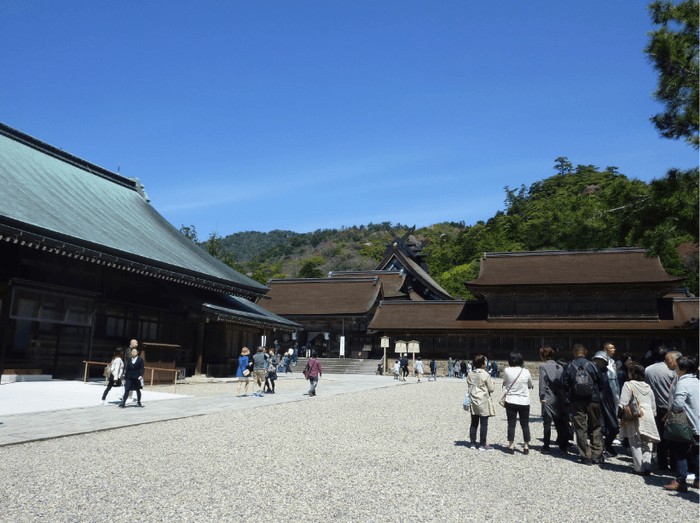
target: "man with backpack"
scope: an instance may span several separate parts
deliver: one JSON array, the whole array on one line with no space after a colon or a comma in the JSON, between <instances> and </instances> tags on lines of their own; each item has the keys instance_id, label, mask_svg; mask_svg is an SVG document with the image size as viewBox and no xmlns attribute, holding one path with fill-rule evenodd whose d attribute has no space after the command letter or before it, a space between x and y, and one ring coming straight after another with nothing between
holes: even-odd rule
<instances>
[{"instance_id":1,"label":"man with backpack","mask_svg":"<svg viewBox=\"0 0 700 523\"><path fill-rule=\"evenodd\" d=\"M586 359L587 349L581 344L575 344L572 351L575 359L571 363L564 374L564 388L568 393L572 417L576 435L576 440L581 458L581 464L603 464L603 446L600 419L601 415L601 392L607 384L607 372L600 372L595 364Z\"/></svg>"}]
</instances>

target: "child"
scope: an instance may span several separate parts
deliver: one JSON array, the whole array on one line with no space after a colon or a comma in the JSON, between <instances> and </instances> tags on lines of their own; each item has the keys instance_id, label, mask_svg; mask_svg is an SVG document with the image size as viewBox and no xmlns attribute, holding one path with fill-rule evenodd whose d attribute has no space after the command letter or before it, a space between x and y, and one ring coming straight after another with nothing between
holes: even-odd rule
<instances>
[{"instance_id":1,"label":"child","mask_svg":"<svg viewBox=\"0 0 700 523\"><path fill-rule=\"evenodd\" d=\"M397 360L393 368L394 379L397 380L399 379L400 369L401 371L401 366L399 360Z\"/></svg>"}]
</instances>

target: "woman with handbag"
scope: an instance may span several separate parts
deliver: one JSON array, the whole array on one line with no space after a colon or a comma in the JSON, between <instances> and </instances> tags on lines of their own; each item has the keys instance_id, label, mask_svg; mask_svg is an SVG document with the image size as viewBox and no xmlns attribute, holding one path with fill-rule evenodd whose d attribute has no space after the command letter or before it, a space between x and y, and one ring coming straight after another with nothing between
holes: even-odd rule
<instances>
[{"instance_id":1,"label":"woman with handbag","mask_svg":"<svg viewBox=\"0 0 700 523\"><path fill-rule=\"evenodd\" d=\"M530 437L529 420L530 403L529 392L534 386L530 372L523 367L524 360L521 354L517 352L511 352L508 361L509 366L503 370L503 387L507 389L499 403L506 409L508 427L507 432L509 445L508 454L514 454L514 442L517 417L519 417L524 440L524 454L528 454Z\"/></svg>"},{"instance_id":2,"label":"woman with handbag","mask_svg":"<svg viewBox=\"0 0 700 523\"><path fill-rule=\"evenodd\" d=\"M238 362L238 367L236 375L238 379L237 395L241 397L241 385L245 382L244 396L247 396L248 388L249 388L251 372L249 366L249 356L250 352L248 348L244 347L241 352Z\"/></svg>"},{"instance_id":3,"label":"woman with handbag","mask_svg":"<svg viewBox=\"0 0 700 523\"><path fill-rule=\"evenodd\" d=\"M634 471L638 474L644 476L651 476L651 443L658 443L660 440L655 420L656 410L656 403L654 394L651 388L645 381L645 370L640 364L634 363L628 369L629 378L622 387L618 409L620 424L620 437L628 439L632 456Z\"/></svg>"},{"instance_id":4,"label":"woman with handbag","mask_svg":"<svg viewBox=\"0 0 700 523\"><path fill-rule=\"evenodd\" d=\"M495 389L493 379L485 369L485 365L486 359L484 355L476 355L473 361L473 366L474 370L467 376L469 408L471 415L470 438L470 448L475 450L486 451L493 451L492 447L486 443L489 417L495 416L495 410L491 396ZM476 434L480 424L479 445L476 444Z\"/></svg>"},{"instance_id":5,"label":"woman with handbag","mask_svg":"<svg viewBox=\"0 0 700 523\"><path fill-rule=\"evenodd\" d=\"M671 441L669 445L676 460L676 467L677 477L671 484L663 486L666 490L687 491L687 485L686 481L689 470L696 475L692 487L699 488L698 480L700 476L698 458L700 427L699 413L700 407L700 383L697 376L698 368L697 360L686 357L677 359L675 372L678 378L671 391L672 397L672 405L664 419L666 424L664 432L664 436ZM672 423L687 430L680 432L671 430ZM687 438L683 437L687 431ZM675 441L685 439L687 441Z\"/></svg>"},{"instance_id":6,"label":"woman with handbag","mask_svg":"<svg viewBox=\"0 0 700 523\"><path fill-rule=\"evenodd\" d=\"M113 387L121 387L121 381L124 371L124 363L121 357L123 350L122 348L117 348L114 352L111 362L107 369L109 369L109 374L107 378L107 385L102 397L102 404L106 404L106 399L109 392Z\"/></svg>"}]
</instances>

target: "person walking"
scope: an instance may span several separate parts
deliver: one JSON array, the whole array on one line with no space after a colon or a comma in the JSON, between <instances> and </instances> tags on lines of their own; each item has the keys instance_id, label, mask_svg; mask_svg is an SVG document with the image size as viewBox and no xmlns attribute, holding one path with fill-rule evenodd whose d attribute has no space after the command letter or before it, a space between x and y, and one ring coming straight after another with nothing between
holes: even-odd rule
<instances>
[{"instance_id":1,"label":"person walking","mask_svg":"<svg viewBox=\"0 0 700 523\"><path fill-rule=\"evenodd\" d=\"M297 343L295 343L293 348L292 361L292 366L296 367L297 366L298 356L298 352L299 352Z\"/></svg>"},{"instance_id":2,"label":"person walking","mask_svg":"<svg viewBox=\"0 0 700 523\"><path fill-rule=\"evenodd\" d=\"M243 347L238 362L238 367L236 377L238 378L237 395L241 397L241 387L244 382L245 384L243 397L247 396L250 381L251 371L249 357L250 352L247 347Z\"/></svg>"},{"instance_id":3,"label":"person walking","mask_svg":"<svg viewBox=\"0 0 700 523\"><path fill-rule=\"evenodd\" d=\"M452 378L454 374L453 361L451 357L449 357L448 360L448 377Z\"/></svg>"},{"instance_id":4,"label":"person walking","mask_svg":"<svg viewBox=\"0 0 700 523\"><path fill-rule=\"evenodd\" d=\"M597 365L586 359L587 349L581 344L575 344L572 351L575 358L567 368L564 374L564 387L568 394L569 402L576 435L576 439L582 464L603 464L603 446L600 421L601 411L601 391L605 388L607 380L607 373L598 371Z\"/></svg>"},{"instance_id":5,"label":"person walking","mask_svg":"<svg viewBox=\"0 0 700 523\"><path fill-rule=\"evenodd\" d=\"M467 360L465 359L461 361L460 366L460 379L465 378L467 375Z\"/></svg>"},{"instance_id":6,"label":"person walking","mask_svg":"<svg viewBox=\"0 0 700 523\"><path fill-rule=\"evenodd\" d=\"M270 348L268 352L269 356L267 362L267 370L265 380L265 385L264 392L275 394L275 382L277 378L277 372L279 363L279 359L275 353L275 348Z\"/></svg>"},{"instance_id":7,"label":"person walking","mask_svg":"<svg viewBox=\"0 0 700 523\"><path fill-rule=\"evenodd\" d=\"M284 372L285 374L290 373L292 373L290 366L291 364L291 358L289 354L285 353L283 360Z\"/></svg>"},{"instance_id":8,"label":"person walking","mask_svg":"<svg viewBox=\"0 0 700 523\"><path fill-rule=\"evenodd\" d=\"M494 449L487 442L488 420L489 417L495 416L495 409L491 395L495 390L495 386L493 380L488 372L485 368L485 356L481 355L476 355L473 361L473 371L467 375L467 382L469 398L469 408L471 416L470 437L470 448L475 450L486 451L491 451ZM479 438L479 444L476 443L477 431L480 425Z\"/></svg>"},{"instance_id":9,"label":"person walking","mask_svg":"<svg viewBox=\"0 0 700 523\"><path fill-rule=\"evenodd\" d=\"M453 376L456 378L460 378L460 362L457 358L457 360L455 360L453 367Z\"/></svg>"},{"instance_id":10,"label":"person walking","mask_svg":"<svg viewBox=\"0 0 700 523\"><path fill-rule=\"evenodd\" d=\"M641 409L642 416L638 418L626 418L621 413L620 436L628 438L633 461L633 466L636 473L645 476L651 475L651 451L650 444L659 442L659 434L655 423L656 409L656 401L651 387L644 381L645 377L644 367L636 363L629 366L629 380L624 383L617 408L624 413L624 409L634 400Z\"/></svg>"},{"instance_id":11,"label":"person walking","mask_svg":"<svg viewBox=\"0 0 700 523\"><path fill-rule=\"evenodd\" d=\"M522 355L517 352L511 352L508 362L509 366L503 370L503 387L507 389L504 396L508 427L507 436L509 445L508 454L514 454L514 443L517 417L519 417L521 429L523 433L524 445L523 453L528 455L530 438L529 419L530 402L529 397L529 390L534 387L530 372L523 367L524 361Z\"/></svg>"},{"instance_id":12,"label":"person walking","mask_svg":"<svg viewBox=\"0 0 700 523\"><path fill-rule=\"evenodd\" d=\"M557 438L556 442L561 452L566 454L569 440L568 418L566 407L566 397L562 382L564 367L558 363L554 361L554 351L550 346L545 346L540 349L540 356L543 363L539 369L539 393L543 423L543 446L539 452L546 454L550 454L551 426L553 422L557 432Z\"/></svg>"},{"instance_id":13,"label":"person walking","mask_svg":"<svg viewBox=\"0 0 700 523\"><path fill-rule=\"evenodd\" d=\"M424 366L420 356L419 356L416 361L414 365L414 373L417 378L417 380L419 383L424 372Z\"/></svg>"},{"instance_id":14,"label":"person walking","mask_svg":"<svg viewBox=\"0 0 700 523\"><path fill-rule=\"evenodd\" d=\"M304 376L309 380L310 384L310 388L308 394L312 397L316 396L316 387L318 383L319 378L322 374L322 368L321 364L317 358L317 353L314 349L311 353L311 357L308 363L308 370Z\"/></svg>"},{"instance_id":15,"label":"person walking","mask_svg":"<svg viewBox=\"0 0 700 523\"><path fill-rule=\"evenodd\" d=\"M402 381L406 381L406 377L408 376L409 372L409 366L408 362L407 353L404 353L403 357L401 359L402 377Z\"/></svg>"},{"instance_id":16,"label":"person walking","mask_svg":"<svg viewBox=\"0 0 700 523\"><path fill-rule=\"evenodd\" d=\"M137 407L144 407L141 403L141 380L143 379L145 363L143 359L139 356L138 349L133 345L136 340L132 340L132 344L133 348L131 353L131 357L127 359L125 374L125 388L124 395L120 404L119 405L120 408L124 408L126 400L130 391L136 391L137 397Z\"/></svg>"},{"instance_id":17,"label":"person walking","mask_svg":"<svg viewBox=\"0 0 700 523\"><path fill-rule=\"evenodd\" d=\"M264 382L267 358L267 356L264 351L264 347L261 346L257 348L257 352L253 357L253 370L257 387L257 391L252 395L256 397L263 397L264 395L262 388Z\"/></svg>"},{"instance_id":18,"label":"person walking","mask_svg":"<svg viewBox=\"0 0 700 523\"><path fill-rule=\"evenodd\" d=\"M107 395L114 386L121 387L121 381L124 371L124 363L121 357L123 350L122 348L117 348L114 352L111 362L108 367L109 369L109 375L107 379L107 385L102 397L101 401L103 405L106 404Z\"/></svg>"},{"instance_id":19,"label":"person walking","mask_svg":"<svg viewBox=\"0 0 700 523\"><path fill-rule=\"evenodd\" d=\"M437 376L436 373L437 369L436 362L435 358L432 358L429 364L430 371L430 375L428 379L429 382L432 378L434 382L435 381L437 380Z\"/></svg>"}]
</instances>

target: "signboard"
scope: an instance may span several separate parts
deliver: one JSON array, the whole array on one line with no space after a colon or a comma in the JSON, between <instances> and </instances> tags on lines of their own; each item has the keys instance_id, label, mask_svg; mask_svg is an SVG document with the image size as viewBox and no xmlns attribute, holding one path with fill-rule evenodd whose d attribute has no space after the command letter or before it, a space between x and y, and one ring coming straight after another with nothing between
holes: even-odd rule
<instances>
[{"instance_id":1,"label":"signboard","mask_svg":"<svg viewBox=\"0 0 700 523\"><path fill-rule=\"evenodd\" d=\"M381 345L379 345L383 348L388 348L390 345L390 338L387 336L383 336L381 339Z\"/></svg>"},{"instance_id":2,"label":"signboard","mask_svg":"<svg viewBox=\"0 0 700 523\"><path fill-rule=\"evenodd\" d=\"M400 353L407 352L407 342L403 341L396 341L395 346L395 351L396 353Z\"/></svg>"},{"instance_id":3,"label":"signboard","mask_svg":"<svg viewBox=\"0 0 700 523\"><path fill-rule=\"evenodd\" d=\"M420 343L414 340L407 343L408 347L407 352L412 353L419 353L420 351Z\"/></svg>"}]
</instances>

